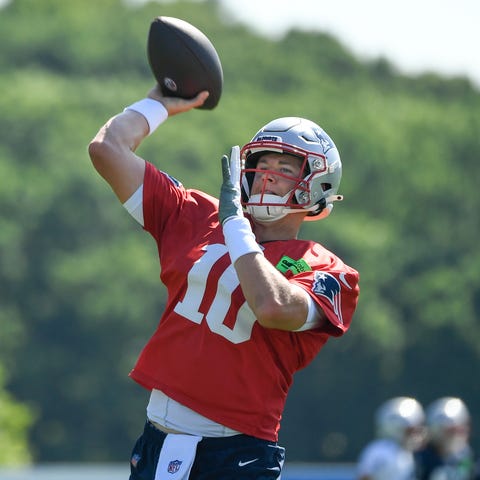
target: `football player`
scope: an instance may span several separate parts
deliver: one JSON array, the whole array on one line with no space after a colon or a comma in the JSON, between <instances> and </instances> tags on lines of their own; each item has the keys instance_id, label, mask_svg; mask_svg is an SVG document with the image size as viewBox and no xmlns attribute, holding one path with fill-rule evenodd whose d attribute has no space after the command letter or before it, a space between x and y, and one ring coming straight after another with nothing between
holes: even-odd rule
<instances>
[{"instance_id":1,"label":"football player","mask_svg":"<svg viewBox=\"0 0 480 480\"><path fill-rule=\"evenodd\" d=\"M473 452L469 443L470 435L470 413L464 401L457 397L442 397L431 403L426 410L426 414L428 433L428 444L416 454L418 480L480 480L480 473L475 465Z\"/></svg>"},{"instance_id":2,"label":"football player","mask_svg":"<svg viewBox=\"0 0 480 480\"><path fill-rule=\"evenodd\" d=\"M104 125L89 145L89 153L94 166L110 185L124 207L157 242L162 281L168 292L167 304L154 333L143 349L129 376L151 392L143 434L134 446L131 461L131 480L175 479L280 478L285 450L277 444L280 421L294 373L308 365L331 336L339 337L348 330L358 299L358 272L317 242L296 239L303 221L326 218L338 196L342 167L337 148L326 132L313 122L299 118L281 118L268 123L243 148L233 147L229 155L222 158L223 181L219 200L196 189L185 188L181 183L135 153L141 142L169 117L202 105L209 93L203 92L190 100L162 96L156 86L146 98L131 105ZM165 168L169 162L153 159Z\"/></svg>"},{"instance_id":3,"label":"football player","mask_svg":"<svg viewBox=\"0 0 480 480\"><path fill-rule=\"evenodd\" d=\"M395 397L382 404L377 410L375 416L375 427L376 439L369 443L361 452L357 468L357 480L415 480L415 466L413 452L421 447L425 438L425 418L423 407L416 399L409 397Z\"/></svg>"}]
</instances>

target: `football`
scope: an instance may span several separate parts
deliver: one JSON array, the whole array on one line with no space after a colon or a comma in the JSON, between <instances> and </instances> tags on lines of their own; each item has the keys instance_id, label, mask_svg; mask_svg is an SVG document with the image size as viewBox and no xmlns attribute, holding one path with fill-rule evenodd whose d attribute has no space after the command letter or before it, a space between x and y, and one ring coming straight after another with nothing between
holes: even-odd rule
<instances>
[{"instance_id":1,"label":"football","mask_svg":"<svg viewBox=\"0 0 480 480\"><path fill-rule=\"evenodd\" d=\"M214 46L204 33L186 21L174 17L158 16L151 22L147 42L147 51L148 61L152 72L161 89L163 95L185 98L194 98L200 91L209 90L209 96L200 108L210 110L216 107L221 97L223 85L223 71L220 59Z\"/></svg>"}]
</instances>

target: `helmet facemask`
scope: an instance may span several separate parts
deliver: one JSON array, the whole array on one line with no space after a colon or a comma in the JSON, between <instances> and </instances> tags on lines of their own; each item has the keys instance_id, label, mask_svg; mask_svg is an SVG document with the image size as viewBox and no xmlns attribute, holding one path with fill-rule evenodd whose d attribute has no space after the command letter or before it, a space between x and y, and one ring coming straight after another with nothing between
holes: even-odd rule
<instances>
[{"instance_id":1,"label":"helmet facemask","mask_svg":"<svg viewBox=\"0 0 480 480\"><path fill-rule=\"evenodd\" d=\"M243 204L248 212L258 220L266 222L274 221L284 217L289 213L300 213L304 212L303 208L308 206L308 200L310 196L308 185L305 181L304 171L308 169L308 164L304 155L299 155L298 151L292 152L288 145L281 145L285 148L279 149L279 144L270 145L263 143L259 152L251 153L252 149L256 149L256 145L250 144L249 156L244 161L241 178ZM288 154L299 159L300 176L294 176L278 171L257 168L259 159L263 154L272 153ZM291 183L292 187L285 195L281 196L269 192L272 180L283 180ZM252 188L256 175L261 175L261 189L259 193L252 194Z\"/></svg>"}]
</instances>

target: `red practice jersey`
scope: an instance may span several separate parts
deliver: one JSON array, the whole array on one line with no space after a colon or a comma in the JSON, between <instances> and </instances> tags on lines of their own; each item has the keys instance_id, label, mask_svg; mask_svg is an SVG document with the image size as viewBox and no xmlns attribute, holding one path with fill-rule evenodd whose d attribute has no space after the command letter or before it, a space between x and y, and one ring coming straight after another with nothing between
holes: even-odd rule
<instances>
[{"instance_id":1,"label":"red practice jersey","mask_svg":"<svg viewBox=\"0 0 480 480\"><path fill-rule=\"evenodd\" d=\"M147 389L159 389L172 398L209 419L246 434L271 441L277 440L282 413L293 374L311 362L330 336L341 336L349 327L358 299L358 273L318 243L301 240L271 241L263 244L265 257L292 282L304 288L325 313L329 321L326 327L298 332L264 328L256 320L244 297L224 241L222 228L218 221L218 200L200 191L186 189L169 176L147 163L143 197L144 227L157 241L161 271L160 277L168 292L167 305L156 330L144 348L130 376Z\"/></svg>"}]
</instances>

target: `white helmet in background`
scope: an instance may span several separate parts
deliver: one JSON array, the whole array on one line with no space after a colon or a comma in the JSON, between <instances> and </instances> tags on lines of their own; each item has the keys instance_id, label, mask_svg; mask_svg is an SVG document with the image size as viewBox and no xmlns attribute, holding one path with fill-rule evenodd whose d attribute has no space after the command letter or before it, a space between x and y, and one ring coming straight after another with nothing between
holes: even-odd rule
<instances>
[{"instance_id":1,"label":"white helmet in background","mask_svg":"<svg viewBox=\"0 0 480 480\"><path fill-rule=\"evenodd\" d=\"M454 397L443 397L438 399L428 406L426 410L427 420L427 424L430 440L446 454L454 454L459 452L467 447L470 434L470 414L465 404L460 398Z\"/></svg>"},{"instance_id":2,"label":"white helmet in background","mask_svg":"<svg viewBox=\"0 0 480 480\"><path fill-rule=\"evenodd\" d=\"M242 172L241 179L242 203L253 217L264 222L275 221L290 213L309 212L304 220L317 220L327 217L333 208L333 202L343 199L342 195L337 195L342 173L342 165L338 151L333 141L323 129L312 121L295 117L285 117L271 121L256 133L252 140L241 148ZM251 190L255 173L259 172L257 165L259 157L266 152L272 152L296 156L303 162L300 177L288 177L287 175L277 174L295 182L293 189L282 197L264 192L251 196ZM264 191L267 187L267 177L265 177Z\"/></svg>"},{"instance_id":3,"label":"white helmet in background","mask_svg":"<svg viewBox=\"0 0 480 480\"><path fill-rule=\"evenodd\" d=\"M425 416L423 408L419 402L415 399L410 397L396 397L387 401L378 408L375 417L375 424L377 437L390 439L395 441L410 450L416 450L422 445L425 439Z\"/></svg>"}]
</instances>

